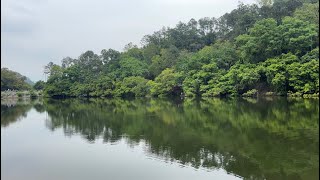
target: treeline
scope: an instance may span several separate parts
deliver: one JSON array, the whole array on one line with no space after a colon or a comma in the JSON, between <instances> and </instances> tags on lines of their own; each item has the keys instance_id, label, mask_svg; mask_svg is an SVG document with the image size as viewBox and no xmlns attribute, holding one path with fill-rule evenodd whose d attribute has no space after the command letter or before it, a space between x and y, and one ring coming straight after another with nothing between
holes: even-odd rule
<instances>
[{"instance_id":1,"label":"treeline","mask_svg":"<svg viewBox=\"0 0 320 180\"><path fill-rule=\"evenodd\" d=\"M43 90L45 85L45 82L40 80L35 83L34 83L27 77L17 72L10 70L7 68L3 67L2 69L1 67L1 91L12 90L22 91L25 90Z\"/></svg>"},{"instance_id":2,"label":"treeline","mask_svg":"<svg viewBox=\"0 0 320 180\"><path fill-rule=\"evenodd\" d=\"M314 94L319 92L319 5L319 1L295 0L272 0L260 1L260 5L255 4L249 5L239 4L238 8L218 18L203 18L198 20L192 19L187 23L180 22L173 28L165 27L153 34L144 36L142 40L143 47L139 47L130 43L126 45L123 53L112 49L102 49L100 56L92 51L88 51L82 54L76 59L68 57L63 59L61 66L51 62L46 66L45 71L49 76L44 88L47 95L52 97L57 96L97 96L101 97L123 96L168 96L172 95L197 96L218 96L237 95L254 96L258 94L277 95L295 95Z\"/></svg>"}]
</instances>

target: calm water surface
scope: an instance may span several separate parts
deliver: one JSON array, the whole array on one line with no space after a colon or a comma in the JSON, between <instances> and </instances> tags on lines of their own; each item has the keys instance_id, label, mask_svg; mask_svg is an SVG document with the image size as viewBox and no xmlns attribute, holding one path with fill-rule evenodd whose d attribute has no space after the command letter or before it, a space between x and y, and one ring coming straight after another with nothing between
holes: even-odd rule
<instances>
[{"instance_id":1,"label":"calm water surface","mask_svg":"<svg viewBox=\"0 0 320 180\"><path fill-rule=\"evenodd\" d=\"M189 180L215 179L230 180L236 179L265 180L314 180L319 178L319 100L293 99L280 98L276 99L221 99L185 100L137 99L132 100L116 99L77 99L55 100L50 99L29 101L1 101L1 180L73 180L104 179L117 180L130 179L145 180L156 179Z\"/></svg>"}]
</instances>

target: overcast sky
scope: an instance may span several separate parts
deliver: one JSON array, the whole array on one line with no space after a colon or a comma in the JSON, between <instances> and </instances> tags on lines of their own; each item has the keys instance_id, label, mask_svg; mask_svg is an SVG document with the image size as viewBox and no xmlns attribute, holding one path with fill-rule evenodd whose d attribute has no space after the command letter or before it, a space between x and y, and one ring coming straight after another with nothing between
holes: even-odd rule
<instances>
[{"instance_id":1,"label":"overcast sky","mask_svg":"<svg viewBox=\"0 0 320 180\"><path fill-rule=\"evenodd\" d=\"M139 45L142 38L145 34L150 34L164 26L174 27L179 21L186 22L193 18L198 19L204 17L219 17L225 13L229 12L237 7L239 1L235 0L1 0L1 67L5 67L18 72L28 77L33 81L44 80L43 67L51 61L59 65L63 58L69 56L75 59L87 50L91 50L100 55L101 50L110 48L122 51L124 46L130 42ZM245 4L254 2L254 0L240 0Z\"/></svg>"}]
</instances>

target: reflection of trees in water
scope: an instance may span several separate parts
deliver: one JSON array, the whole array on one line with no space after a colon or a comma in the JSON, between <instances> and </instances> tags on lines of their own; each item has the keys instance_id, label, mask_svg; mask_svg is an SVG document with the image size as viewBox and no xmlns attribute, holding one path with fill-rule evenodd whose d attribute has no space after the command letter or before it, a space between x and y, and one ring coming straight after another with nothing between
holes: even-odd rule
<instances>
[{"instance_id":1,"label":"reflection of trees in water","mask_svg":"<svg viewBox=\"0 0 320 180\"><path fill-rule=\"evenodd\" d=\"M27 113L32 107L32 105L17 105L9 107L10 106L5 106L1 105L1 126L4 127L8 126L8 125L22 119L20 118L22 118L26 117Z\"/></svg>"},{"instance_id":2,"label":"reflection of trees in water","mask_svg":"<svg viewBox=\"0 0 320 180\"><path fill-rule=\"evenodd\" d=\"M30 100L22 99L2 99L1 102L1 126L4 127L8 126L8 125L17 121L24 117L26 117L27 113L32 107L32 106L29 101Z\"/></svg>"},{"instance_id":3,"label":"reflection of trees in water","mask_svg":"<svg viewBox=\"0 0 320 180\"><path fill-rule=\"evenodd\" d=\"M94 142L98 137L102 137L105 142L117 142L125 135L129 145L133 145L143 140L148 144L147 153L169 161L174 161L197 168L204 168L209 169L222 168L230 173L250 179L305 179L309 177L319 176L318 170L319 154L318 146L319 142L319 119L318 115L319 107L317 100L280 99L276 101L265 100L261 99L257 101L245 100L232 100L208 99L199 101L187 100L182 102L154 99L149 100L139 99L129 101L121 99L112 99L104 100L100 99L82 100L50 100L44 104L51 119L47 125L50 130L62 127L68 136L78 133L90 142Z\"/></svg>"},{"instance_id":4,"label":"reflection of trees in water","mask_svg":"<svg viewBox=\"0 0 320 180\"><path fill-rule=\"evenodd\" d=\"M10 124L20 120L26 117L27 116L27 112L31 110L33 106L38 112L42 112L38 110L42 108L44 112L44 107L41 100L37 99L31 99L27 98L25 99L11 98L9 99L2 99L1 102L1 126L4 127L8 126Z\"/></svg>"},{"instance_id":5,"label":"reflection of trees in water","mask_svg":"<svg viewBox=\"0 0 320 180\"><path fill-rule=\"evenodd\" d=\"M11 107L17 105L27 105L34 101L34 99L32 100L29 98L4 98L6 99L1 99L1 105L4 106Z\"/></svg>"}]
</instances>

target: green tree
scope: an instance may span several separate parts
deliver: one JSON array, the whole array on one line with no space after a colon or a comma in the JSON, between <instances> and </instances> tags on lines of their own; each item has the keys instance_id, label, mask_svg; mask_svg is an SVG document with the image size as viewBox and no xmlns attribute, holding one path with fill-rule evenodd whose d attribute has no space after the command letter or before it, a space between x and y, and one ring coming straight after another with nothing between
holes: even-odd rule
<instances>
[{"instance_id":1,"label":"green tree","mask_svg":"<svg viewBox=\"0 0 320 180\"><path fill-rule=\"evenodd\" d=\"M110 78L111 77L105 76L100 76L100 77L92 82L90 86L92 89L92 93L91 91L90 96L106 97L110 97L113 96L113 93L115 89L115 81Z\"/></svg>"},{"instance_id":2,"label":"green tree","mask_svg":"<svg viewBox=\"0 0 320 180\"><path fill-rule=\"evenodd\" d=\"M267 81L273 88L276 92L279 92L283 94L290 90L289 87L289 74L287 70L287 66L293 63L298 62L299 62L298 57L290 53L289 54L285 54L275 58L269 59L262 64L266 67L266 73Z\"/></svg>"},{"instance_id":3,"label":"green tree","mask_svg":"<svg viewBox=\"0 0 320 180\"><path fill-rule=\"evenodd\" d=\"M144 77L148 75L148 73L147 64L133 57L126 57L122 59L121 59L119 63L120 65L119 69L117 69L117 74L118 74L117 78L121 78L122 79L126 77L133 76L140 76Z\"/></svg>"},{"instance_id":4,"label":"green tree","mask_svg":"<svg viewBox=\"0 0 320 180\"><path fill-rule=\"evenodd\" d=\"M176 95L180 95L182 91L182 83L181 74L173 71L175 70L168 68L164 70L163 70L160 75L156 77L154 81L150 80L148 83L148 86L150 86L150 91L151 95L156 96L165 96Z\"/></svg>"},{"instance_id":5,"label":"green tree","mask_svg":"<svg viewBox=\"0 0 320 180\"><path fill-rule=\"evenodd\" d=\"M249 34L240 35L236 39L236 43L239 49L242 60L247 62L256 63L281 53L281 40L280 38L282 34L279 34L277 27L277 22L273 19L264 19L259 21L249 30Z\"/></svg>"},{"instance_id":6,"label":"green tree","mask_svg":"<svg viewBox=\"0 0 320 180\"><path fill-rule=\"evenodd\" d=\"M300 55L302 55L316 47L317 39L317 32L316 27L314 24L310 24L309 22L290 17L285 17L282 22L282 23L278 28L281 33L283 50L285 53L290 52Z\"/></svg>"},{"instance_id":7,"label":"green tree","mask_svg":"<svg viewBox=\"0 0 320 180\"><path fill-rule=\"evenodd\" d=\"M45 86L45 82L41 80L40 80L36 82L33 87L35 90L43 90Z\"/></svg>"},{"instance_id":8,"label":"green tree","mask_svg":"<svg viewBox=\"0 0 320 180\"><path fill-rule=\"evenodd\" d=\"M260 15L259 14L259 8L256 4L250 5L246 5L242 3L240 3L237 8L233 10L229 13L227 13L220 17L216 23L217 25L218 32L218 36L222 39L227 39L231 40L238 36L238 35L243 34L248 32L249 28L251 28L257 20L261 19Z\"/></svg>"},{"instance_id":9,"label":"green tree","mask_svg":"<svg viewBox=\"0 0 320 180\"><path fill-rule=\"evenodd\" d=\"M176 64L178 56L179 56L179 51L175 46L171 46L167 49L161 49L160 54L160 55L153 56L151 65L150 65L149 69L153 76L154 77L160 74L164 69L173 67Z\"/></svg>"},{"instance_id":10,"label":"green tree","mask_svg":"<svg viewBox=\"0 0 320 180\"><path fill-rule=\"evenodd\" d=\"M317 25L317 30L319 27L319 2L315 3L307 3L303 4L303 6L296 9L293 16L294 17L303 21L307 21L309 22Z\"/></svg>"},{"instance_id":11,"label":"green tree","mask_svg":"<svg viewBox=\"0 0 320 180\"><path fill-rule=\"evenodd\" d=\"M115 96L128 97L133 96L138 97L142 97L146 96L149 92L149 88L147 84L148 80L138 76L131 76L123 79L122 81L118 82L115 91Z\"/></svg>"},{"instance_id":12,"label":"green tree","mask_svg":"<svg viewBox=\"0 0 320 180\"><path fill-rule=\"evenodd\" d=\"M107 49L109 50L103 49L101 52L101 57L104 64L113 63L119 60L120 56L120 52L117 51L112 49Z\"/></svg>"}]
</instances>

